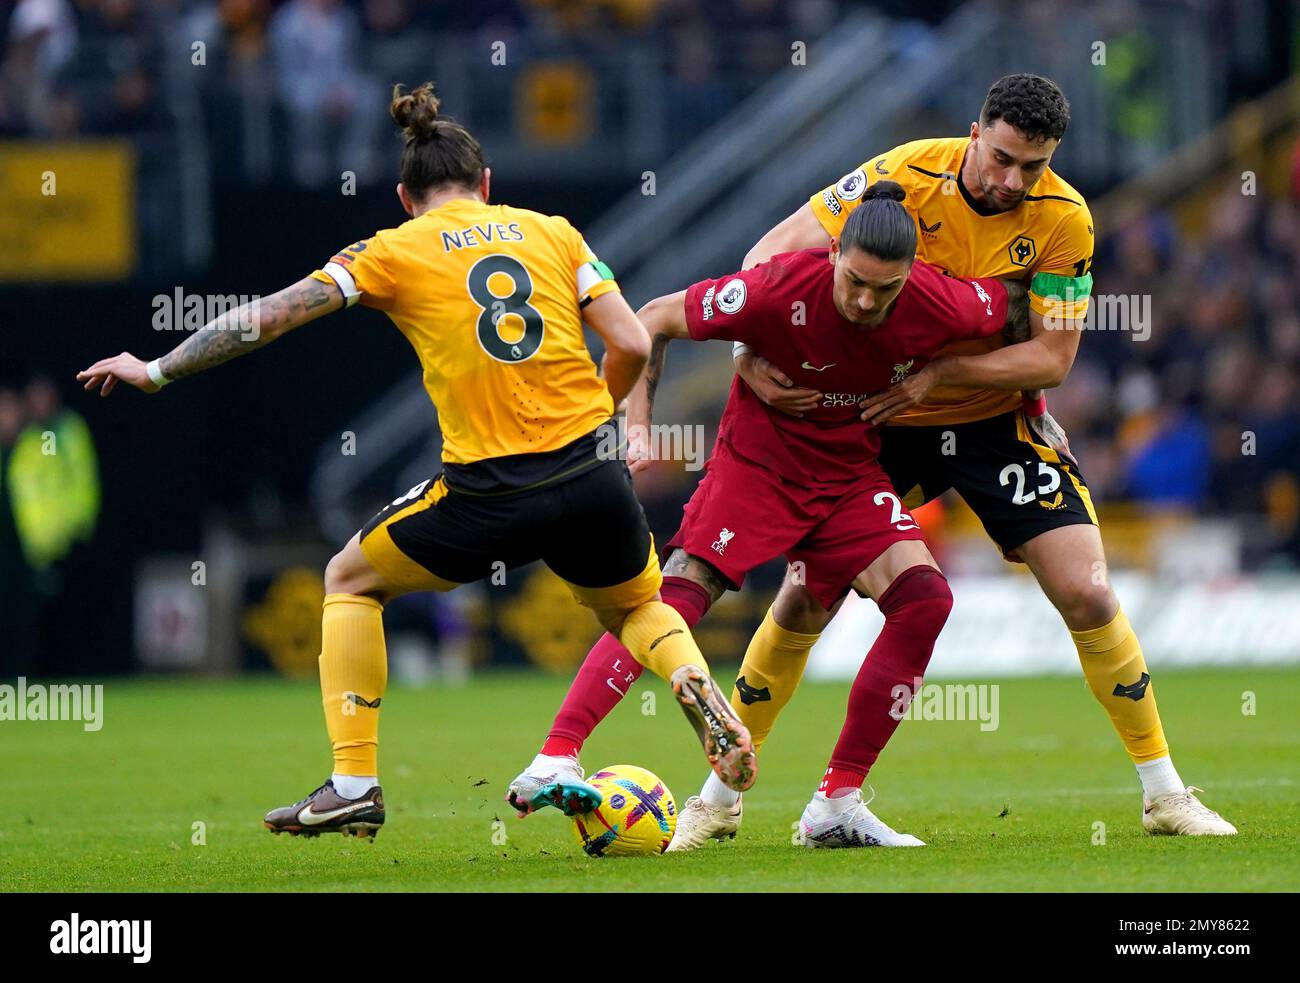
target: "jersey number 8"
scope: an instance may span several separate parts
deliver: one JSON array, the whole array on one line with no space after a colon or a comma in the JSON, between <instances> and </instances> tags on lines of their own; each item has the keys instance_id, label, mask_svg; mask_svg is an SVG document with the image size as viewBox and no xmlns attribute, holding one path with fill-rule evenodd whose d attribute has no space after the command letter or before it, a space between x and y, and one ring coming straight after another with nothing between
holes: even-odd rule
<instances>
[{"instance_id":1,"label":"jersey number 8","mask_svg":"<svg viewBox=\"0 0 1300 983\"><path fill-rule=\"evenodd\" d=\"M529 303L534 289L532 279L523 264L511 256L495 254L484 257L474 264L467 276L467 286L471 297L481 310L477 322L477 337L484 350L496 360L509 363L520 362L533 356L541 346L545 329L543 315ZM512 342L501 337L499 328L502 318L512 313L523 321L524 329L522 337ZM506 296L495 295L487 285L493 274L502 274L510 278L514 290Z\"/></svg>"}]
</instances>

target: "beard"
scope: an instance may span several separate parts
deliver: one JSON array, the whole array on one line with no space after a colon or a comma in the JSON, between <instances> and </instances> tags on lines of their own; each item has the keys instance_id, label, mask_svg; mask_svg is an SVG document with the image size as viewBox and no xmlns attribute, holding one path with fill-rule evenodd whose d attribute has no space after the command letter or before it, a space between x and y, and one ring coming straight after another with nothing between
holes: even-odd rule
<instances>
[{"instance_id":1,"label":"beard","mask_svg":"<svg viewBox=\"0 0 1300 983\"><path fill-rule=\"evenodd\" d=\"M984 183L981 179L981 187L983 191L986 204L995 209L1003 212L1016 209L1024 200L1028 190L1022 190L1014 198L1008 199L1001 196L997 185Z\"/></svg>"}]
</instances>

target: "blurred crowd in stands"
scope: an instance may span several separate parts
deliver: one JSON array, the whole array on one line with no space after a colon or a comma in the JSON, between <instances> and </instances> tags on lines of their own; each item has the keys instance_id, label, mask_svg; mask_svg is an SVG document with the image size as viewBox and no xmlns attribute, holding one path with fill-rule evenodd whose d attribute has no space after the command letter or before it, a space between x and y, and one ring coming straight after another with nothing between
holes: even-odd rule
<instances>
[{"instance_id":1,"label":"blurred crowd in stands","mask_svg":"<svg viewBox=\"0 0 1300 983\"><path fill-rule=\"evenodd\" d=\"M1149 338L1135 318L1085 335L1075 367L1063 387L1048 397L1053 411L1067 426L1090 483L1103 499L1124 498L1201 513L1254 515L1265 521L1260 539L1300 560L1300 287L1300 147L1296 145L1296 179L1289 198L1243 192L1243 181L1234 179L1212 196L1203 237L1185 238L1167 213L1151 212L1104 239L1094 267L1098 295L1150 301Z\"/></svg>"},{"instance_id":2,"label":"blurred crowd in stands","mask_svg":"<svg viewBox=\"0 0 1300 983\"><path fill-rule=\"evenodd\" d=\"M843 0L284 0L20 0L0 7L0 136L138 133L155 125L172 110L166 97L168 73L195 58L194 44L203 44L202 59L226 82L268 86L303 132L325 120L361 128L373 120L374 91L412 64L427 72L431 42L440 34L465 32L518 45L517 57L553 52L588 55L643 36L662 39L669 48L673 81L730 100L725 82L737 65L718 62L731 58L751 75L761 75L790 62L790 37L814 37L833 26ZM718 24L728 24L728 44L718 44ZM954 4L940 2L931 13L940 15Z\"/></svg>"}]
</instances>

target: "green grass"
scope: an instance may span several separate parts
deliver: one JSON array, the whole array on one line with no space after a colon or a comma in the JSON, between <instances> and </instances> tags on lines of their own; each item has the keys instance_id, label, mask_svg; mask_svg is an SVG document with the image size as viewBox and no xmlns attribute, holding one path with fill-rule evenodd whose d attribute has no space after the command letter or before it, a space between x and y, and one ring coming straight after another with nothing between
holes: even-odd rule
<instances>
[{"instance_id":1,"label":"green grass","mask_svg":"<svg viewBox=\"0 0 1300 983\"><path fill-rule=\"evenodd\" d=\"M792 826L817 783L842 719L848 684L808 683L786 711L764 756L759 784L747 797L745 826L737 839L690 855L594 860L578 852L568 821L550 810L518 822L500 800L506 785L534 754L568 681L524 674L481 675L462 688L390 689L384 701L381 755L389 821L373 845L332 836L311 840L272 836L260 826L262 813L310 792L330 770L317 688L265 679L230 682L108 681L103 730L93 734L72 722L1 722L7 807L0 815L0 891L730 890L999 891L1274 891L1300 888L1296 778L1300 761L1300 670L1237 669L1160 674L1158 696L1183 780L1207 788L1203 799L1240 827L1239 837L1222 839L1149 838L1140 830L1137 780L1107 721L1079 678L1002 680L999 730L983 734L973 722L905 721L870 778L881 818L928 841L925 850L804 850L791 845ZM699 747L664 686L642 684L593 737L582 756L588 768L623 762L647 766L668 782L681 805L707 772ZM1258 714L1242 715L1242 693L1257 693ZM206 825L206 845L191 844L194 822ZM658 714L642 714L646 693L654 693ZM1093 845L1096 823L1105 823L1105 845Z\"/></svg>"}]
</instances>

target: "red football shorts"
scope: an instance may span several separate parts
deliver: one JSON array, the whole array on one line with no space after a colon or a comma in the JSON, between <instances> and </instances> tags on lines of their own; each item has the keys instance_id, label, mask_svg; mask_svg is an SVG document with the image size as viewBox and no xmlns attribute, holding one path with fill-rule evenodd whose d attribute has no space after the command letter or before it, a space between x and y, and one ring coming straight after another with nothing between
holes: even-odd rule
<instances>
[{"instance_id":1,"label":"red football shorts","mask_svg":"<svg viewBox=\"0 0 1300 983\"><path fill-rule=\"evenodd\" d=\"M685 507L682 525L664 549L664 555L678 548L711 564L738 590L749 570L782 555L791 564L801 564L804 583L820 604L828 609L848 592L854 579L896 541L925 541L921 528L904 509L883 469L876 467L857 481L829 489L794 483L735 456L723 445L719 445L705 467L708 472Z\"/></svg>"}]
</instances>

